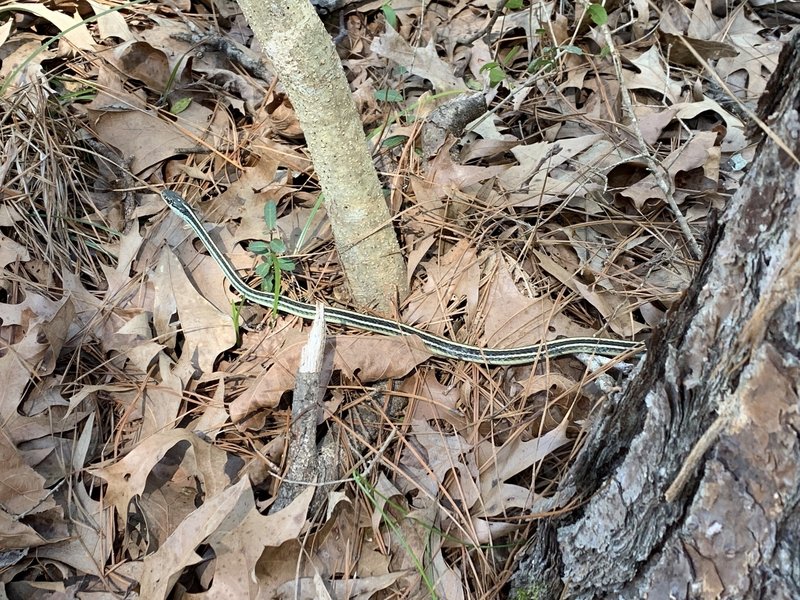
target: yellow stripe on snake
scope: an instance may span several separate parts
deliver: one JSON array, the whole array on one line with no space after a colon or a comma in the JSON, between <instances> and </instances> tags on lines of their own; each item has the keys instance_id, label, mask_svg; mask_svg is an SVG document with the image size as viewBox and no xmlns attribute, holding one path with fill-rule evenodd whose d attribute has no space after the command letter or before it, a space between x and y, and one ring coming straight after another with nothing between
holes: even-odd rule
<instances>
[{"instance_id":1,"label":"yellow stripe on snake","mask_svg":"<svg viewBox=\"0 0 800 600\"><path fill-rule=\"evenodd\" d=\"M642 343L632 341L587 337L559 339L511 349L484 348L458 343L449 339L397 321L366 315L353 311L327 306L324 311L325 322L343 325L366 331L390 336L405 335L416 335L431 353L439 356L488 365L520 365L550 358L582 353L612 357L629 352L637 353L646 350ZM163 190L160 195L170 209L184 220L204 245L233 287L246 300L269 308L276 306L278 311L307 319L314 319L316 311L314 305L279 296L276 303L274 294L252 288L240 277L231 263L207 233L198 217L181 196L169 190Z\"/></svg>"}]
</instances>

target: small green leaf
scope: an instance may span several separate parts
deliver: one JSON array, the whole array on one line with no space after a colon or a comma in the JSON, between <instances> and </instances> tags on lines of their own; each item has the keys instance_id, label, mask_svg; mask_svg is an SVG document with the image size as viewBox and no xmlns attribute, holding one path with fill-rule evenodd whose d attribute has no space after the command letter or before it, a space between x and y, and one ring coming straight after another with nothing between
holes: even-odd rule
<instances>
[{"instance_id":1,"label":"small green leaf","mask_svg":"<svg viewBox=\"0 0 800 600\"><path fill-rule=\"evenodd\" d=\"M555 63L550 57L551 53L546 49L545 49L542 57L538 58L529 65L527 69L528 73L535 73L540 71L544 71L552 69L555 65Z\"/></svg>"},{"instance_id":2,"label":"small green leaf","mask_svg":"<svg viewBox=\"0 0 800 600\"><path fill-rule=\"evenodd\" d=\"M497 62L492 61L485 64L480 68L479 72L484 72L488 71L490 84L493 86L496 85L504 79L505 79L505 73L503 69L499 66Z\"/></svg>"},{"instance_id":3,"label":"small green leaf","mask_svg":"<svg viewBox=\"0 0 800 600\"><path fill-rule=\"evenodd\" d=\"M296 263L292 260L284 257L278 257L277 261L279 268L283 271L290 272L294 271L296 267Z\"/></svg>"},{"instance_id":4,"label":"small green leaf","mask_svg":"<svg viewBox=\"0 0 800 600\"><path fill-rule=\"evenodd\" d=\"M184 97L177 100L173 103L170 109L170 113L176 115L180 114L187 109L192 102L192 98L188 97Z\"/></svg>"},{"instance_id":5,"label":"small green leaf","mask_svg":"<svg viewBox=\"0 0 800 600\"><path fill-rule=\"evenodd\" d=\"M315 216L324 201L324 194L320 193L311 210L305 224L295 245L295 252L299 252L303 245L312 225Z\"/></svg>"},{"instance_id":6,"label":"small green leaf","mask_svg":"<svg viewBox=\"0 0 800 600\"><path fill-rule=\"evenodd\" d=\"M579 47L570 45L562 46L562 50L566 53L581 56L584 54L583 50Z\"/></svg>"},{"instance_id":7,"label":"small green leaf","mask_svg":"<svg viewBox=\"0 0 800 600\"><path fill-rule=\"evenodd\" d=\"M270 276L272 269L272 262L268 261L256 265L254 270L256 274L264 280L267 280Z\"/></svg>"},{"instance_id":8,"label":"small green leaf","mask_svg":"<svg viewBox=\"0 0 800 600\"><path fill-rule=\"evenodd\" d=\"M600 57L602 58L606 58L611 55L611 52L609 46L604 46L601 48Z\"/></svg>"},{"instance_id":9,"label":"small green leaf","mask_svg":"<svg viewBox=\"0 0 800 600\"><path fill-rule=\"evenodd\" d=\"M268 232L274 230L277 224L277 203L274 201L268 201L264 207L264 218Z\"/></svg>"},{"instance_id":10,"label":"small green leaf","mask_svg":"<svg viewBox=\"0 0 800 600\"><path fill-rule=\"evenodd\" d=\"M233 326L237 342L237 344L241 343L240 326L240 311L242 302L232 301L231 304L231 314Z\"/></svg>"},{"instance_id":11,"label":"small green leaf","mask_svg":"<svg viewBox=\"0 0 800 600\"><path fill-rule=\"evenodd\" d=\"M374 93L374 98L379 101L388 102L395 102L399 103L403 100L403 96L399 91L392 89L384 89L380 90L376 90Z\"/></svg>"},{"instance_id":12,"label":"small green leaf","mask_svg":"<svg viewBox=\"0 0 800 600\"><path fill-rule=\"evenodd\" d=\"M395 30L398 28L398 22L397 15L395 11L388 2L387 4L382 5L381 10L387 23Z\"/></svg>"},{"instance_id":13,"label":"small green leaf","mask_svg":"<svg viewBox=\"0 0 800 600\"><path fill-rule=\"evenodd\" d=\"M598 4L591 4L587 7L587 11L591 19L596 25L600 26L605 25L608 21L608 17L607 13L605 9L602 5Z\"/></svg>"},{"instance_id":14,"label":"small green leaf","mask_svg":"<svg viewBox=\"0 0 800 600\"><path fill-rule=\"evenodd\" d=\"M270 253L270 246L266 242L260 241L254 241L249 243L248 249L251 253L262 255Z\"/></svg>"},{"instance_id":15,"label":"small green leaf","mask_svg":"<svg viewBox=\"0 0 800 600\"><path fill-rule=\"evenodd\" d=\"M504 80L506 76L505 72L501 68L491 69L489 76L490 84L493 86L498 84Z\"/></svg>"},{"instance_id":16,"label":"small green leaf","mask_svg":"<svg viewBox=\"0 0 800 600\"><path fill-rule=\"evenodd\" d=\"M84 87L82 88L64 92L57 95L58 101L63 104L91 100L97 96L97 90L89 87ZM59 79L55 79L59 83L63 82Z\"/></svg>"},{"instance_id":17,"label":"small green leaf","mask_svg":"<svg viewBox=\"0 0 800 600\"><path fill-rule=\"evenodd\" d=\"M282 273L279 264L278 258L274 255L272 255L272 264L273 268L272 270L274 281L273 289L272 290L274 297L272 309L273 309L273 315L277 315L281 287L282 287L281 283Z\"/></svg>"},{"instance_id":18,"label":"small green leaf","mask_svg":"<svg viewBox=\"0 0 800 600\"><path fill-rule=\"evenodd\" d=\"M389 137L384 140L381 145L385 148L392 148L403 145L408 141L408 137L403 135L395 135Z\"/></svg>"},{"instance_id":19,"label":"small green leaf","mask_svg":"<svg viewBox=\"0 0 800 600\"><path fill-rule=\"evenodd\" d=\"M522 0L510 0L506 3L506 7L510 10L518 10L522 8L523 8L523 4Z\"/></svg>"},{"instance_id":20,"label":"small green leaf","mask_svg":"<svg viewBox=\"0 0 800 600\"><path fill-rule=\"evenodd\" d=\"M514 46L501 60L502 64L505 66L512 64L514 59L521 49L521 46Z\"/></svg>"},{"instance_id":21,"label":"small green leaf","mask_svg":"<svg viewBox=\"0 0 800 600\"><path fill-rule=\"evenodd\" d=\"M472 78L468 78L465 83L469 89L475 91L479 91L483 89L483 84L476 80Z\"/></svg>"},{"instance_id":22,"label":"small green leaf","mask_svg":"<svg viewBox=\"0 0 800 600\"><path fill-rule=\"evenodd\" d=\"M269 241L269 246L271 251L278 254L286 252L286 246L284 242L280 238L276 238Z\"/></svg>"}]
</instances>

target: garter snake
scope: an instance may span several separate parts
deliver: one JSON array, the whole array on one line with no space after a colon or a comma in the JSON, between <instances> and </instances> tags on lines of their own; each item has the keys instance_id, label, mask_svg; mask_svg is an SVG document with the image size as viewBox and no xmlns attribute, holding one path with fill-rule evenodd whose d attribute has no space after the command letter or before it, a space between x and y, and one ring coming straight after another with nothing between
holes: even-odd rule
<instances>
[{"instance_id":1,"label":"garter snake","mask_svg":"<svg viewBox=\"0 0 800 600\"><path fill-rule=\"evenodd\" d=\"M538 360L572 354L586 353L613 357L623 353L644 351L644 345L639 342L589 337L559 339L527 346L507 349L485 348L458 343L446 338L397 321L366 315L354 311L326 306L324 313L325 321L375 333L392 336L403 335L416 335L431 353L439 356L488 365L514 365L530 363ZM279 296L276 304L274 294L252 288L240 277L231 263L211 238L196 214L179 194L164 189L160 195L170 209L183 219L200 240L236 291L246 300L267 307L276 306L278 311L307 319L314 319L316 310L314 305Z\"/></svg>"}]
</instances>

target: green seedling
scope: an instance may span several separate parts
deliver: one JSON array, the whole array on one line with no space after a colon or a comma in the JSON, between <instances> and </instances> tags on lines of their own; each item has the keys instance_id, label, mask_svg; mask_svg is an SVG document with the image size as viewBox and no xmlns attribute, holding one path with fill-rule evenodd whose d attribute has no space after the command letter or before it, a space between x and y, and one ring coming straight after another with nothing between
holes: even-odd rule
<instances>
[{"instance_id":1,"label":"green seedling","mask_svg":"<svg viewBox=\"0 0 800 600\"><path fill-rule=\"evenodd\" d=\"M600 4L588 4L587 11L591 20L593 21L595 25L601 26L606 24L608 21L608 15L604 7Z\"/></svg>"},{"instance_id":2,"label":"green seedling","mask_svg":"<svg viewBox=\"0 0 800 600\"><path fill-rule=\"evenodd\" d=\"M381 503L381 498L376 489L363 477L357 473L353 473L354 481L372 506L379 510L383 522L395 535L397 541L411 560L429 594L428 597L434 600L438 600L434 581L432 580L421 559L403 536L400 524L390 512L379 507L392 504L385 497ZM402 512L406 512L398 505L393 505Z\"/></svg>"},{"instance_id":3,"label":"green seedling","mask_svg":"<svg viewBox=\"0 0 800 600\"><path fill-rule=\"evenodd\" d=\"M397 15L395 11L389 3L385 3L385 4L381 6L381 10L387 23L395 30L398 28L398 19Z\"/></svg>"},{"instance_id":4,"label":"green seedling","mask_svg":"<svg viewBox=\"0 0 800 600\"><path fill-rule=\"evenodd\" d=\"M273 314L277 314L278 301L281 289L282 277L282 272L292 272L296 267L296 263L283 255L287 249L285 243L277 235L277 204L273 201L268 201L264 209L264 217L266 225L266 232L269 237L268 241L255 241L250 243L248 250L261 257L262 261L255 268L255 273L261 277L261 289L274 294L273 307Z\"/></svg>"},{"instance_id":5,"label":"green seedling","mask_svg":"<svg viewBox=\"0 0 800 600\"><path fill-rule=\"evenodd\" d=\"M521 46L515 46L504 56L495 61L488 62L482 66L479 72L488 72L490 85L493 87L497 85L507 77L506 70L507 67L512 64L514 59L521 49Z\"/></svg>"}]
</instances>

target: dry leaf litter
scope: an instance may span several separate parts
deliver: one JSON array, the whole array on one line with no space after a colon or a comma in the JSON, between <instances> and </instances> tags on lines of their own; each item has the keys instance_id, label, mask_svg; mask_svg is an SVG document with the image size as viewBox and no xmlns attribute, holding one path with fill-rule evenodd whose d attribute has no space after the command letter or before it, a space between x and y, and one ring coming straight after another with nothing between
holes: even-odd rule
<instances>
[{"instance_id":1,"label":"dry leaf litter","mask_svg":"<svg viewBox=\"0 0 800 600\"><path fill-rule=\"evenodd\" d=\"M236 3L144 3L109 12L108 4L50 2L3 7L0 235L0 410L2 414L0 485L0 583L4 597L149 598L498 598L536 517L570 509L552 497L592 409L623 376L612 366L566 358L504 370L431 358L408 341L331 328L321 434L334 432L345 478L327 492L324 511L310 511L312 486L279 511L270 514L291 440L291 391L309 324L253 306L237 307L220 271L154 193L165 184L198 206L237 268L250 273L256 264L246 242L265 238L265 203L278 203L277 229L299 266L284 278L283 293L298 299L346 305L347 297L324 210L313 210L320 191L291 104L259 55ZM598 26L583 9L548 3L504 9L493 19L496 2L428 3L394 0L346 6L323 17L337 46L393 210L414 292L400 309L400 319L462 342L504 347L590 334L644 340L686 286L697 263L686 234L701 244L707 219L735 191L754 152L742 133L796 19L752 4L735 8L706 1L623 4ZM474 90L484 91L490 111L426 162L417 150L425 118L438 104ZM391 379L405 409L394 413L372 387ZM377 437L364 439L364 418Z\"/></svg>"}]
</instances>

